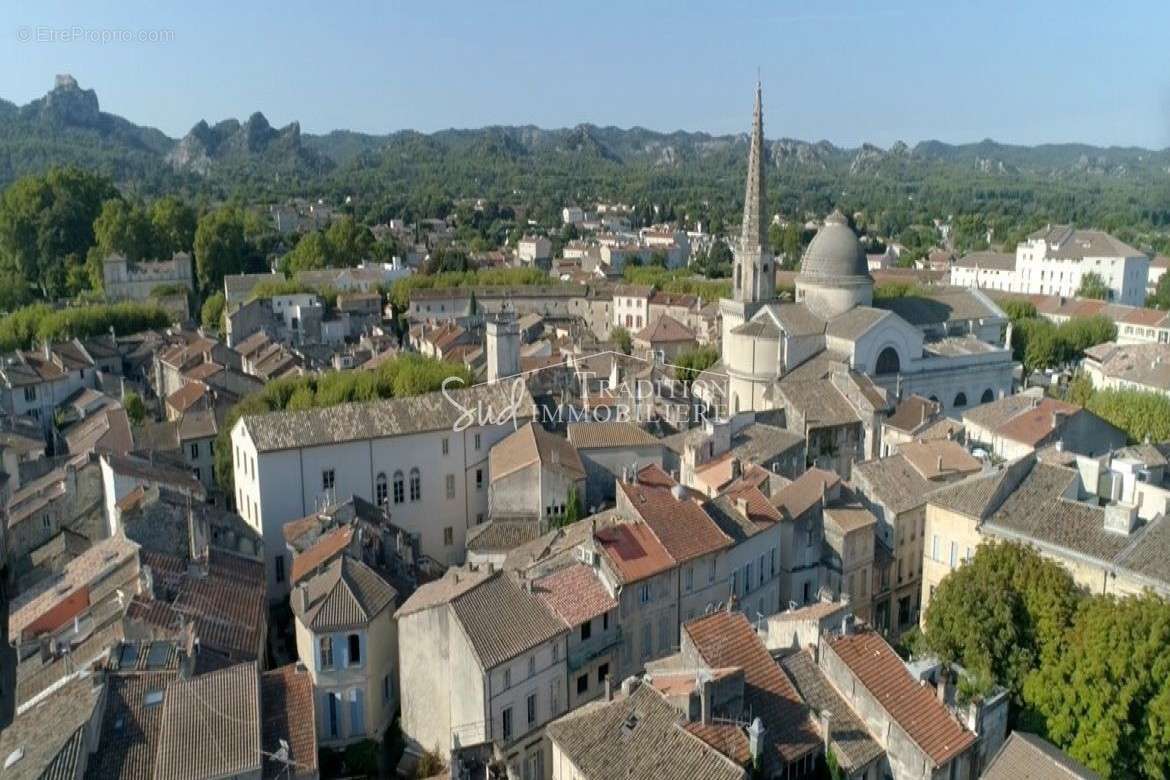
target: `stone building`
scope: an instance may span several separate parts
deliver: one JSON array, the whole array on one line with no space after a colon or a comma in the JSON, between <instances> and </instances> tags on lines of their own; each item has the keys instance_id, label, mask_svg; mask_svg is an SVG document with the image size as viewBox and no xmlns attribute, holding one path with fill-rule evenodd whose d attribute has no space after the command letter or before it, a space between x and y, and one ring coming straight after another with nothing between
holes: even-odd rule
<instances>
[{"instance_id":1,"label":"stone building","mask_svg":"<svg viewBox=\"0 0 1170 780\"><path fill-rule=\"evenodd\" d=\"M192 256L186 252L177 252L168 260L132 262L122 255L115 253L106 257L102 262L103 280L103 291L106 297L112 300L148 300L156 287L181 287L189 291L194 289Z\"/></svg>"},{"instance_id":2,"label":"stone building","mask_svg":"<svg viewBox=\"0 0 1170 780\"><path fill-rule=\"evenodd\" d=\"M490 519L523 518L544 526L564 518L570 501L576 502L578 511L583 508L587 474L575 447L565 438L549 432L535 422L530 422L492 447L489 456L489 478L488 513Z\"/></svg>"}]
</instances>

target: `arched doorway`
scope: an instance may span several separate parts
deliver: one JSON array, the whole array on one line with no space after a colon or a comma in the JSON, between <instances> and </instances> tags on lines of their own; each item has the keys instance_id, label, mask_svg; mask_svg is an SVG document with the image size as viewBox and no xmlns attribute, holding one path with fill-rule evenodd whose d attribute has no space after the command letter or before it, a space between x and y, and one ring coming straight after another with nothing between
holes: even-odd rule
<instances>
[{"instance_id":1,"label":"arched doorway","mask_svg":"<svg viewBox=\"0 0 1170 780\"><path fill-rule=\"evenodd\" d=\"M993 389L987 388L983 393L981 397L981 403L985 404L993 401L995 397Z\"/></svg>"},{"instance_id":2,"label":"arched doorway","mask_svg":"<svg viewBox=\"0 0 1170 780\"><path fill-rule=\"evenodd\" d=\"M953 408L961 408L966 406L968 402L965 393L959 392L955 397L953 404Z\"/></svg>"},{"instance_id":3,"label":"arched doorway","mask_svg":"<svg viewBox=\"0 0 1170 780\"><path fill-rule=\"evenodd\" d=\"M900 359L897 350L893 347L886 347L880 352L876 364L875 371L877 375L894 374L900 372Z\"/></svg>"}]
</instances>

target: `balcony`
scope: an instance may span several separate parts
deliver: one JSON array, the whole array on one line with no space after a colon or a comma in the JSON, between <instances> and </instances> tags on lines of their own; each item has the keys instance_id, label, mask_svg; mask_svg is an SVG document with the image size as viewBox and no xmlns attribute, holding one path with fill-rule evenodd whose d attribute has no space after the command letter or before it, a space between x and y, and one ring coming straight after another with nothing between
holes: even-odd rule
<instances>
[{"instance_id":1,"label":"balcony","mask_svg":"<svg viewBox=\"0 0 1170 780\"><path fill-rule=\"evenodd\" d=\"M567 666L570 673L580 669L611 650L622 643L622 626L617 626L609 636L602 635L595 640L591 639L584 645L568 651Z\"/></svg>"}]
</instances>

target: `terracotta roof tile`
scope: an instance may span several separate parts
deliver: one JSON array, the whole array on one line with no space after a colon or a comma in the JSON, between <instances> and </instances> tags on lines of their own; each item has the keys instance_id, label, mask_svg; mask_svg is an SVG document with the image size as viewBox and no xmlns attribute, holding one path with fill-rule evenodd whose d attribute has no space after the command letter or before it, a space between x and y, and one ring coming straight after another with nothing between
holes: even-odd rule
<instances>
[{"instance_id":1,"label":"terracotta roof tile","mask_svg":"<svg viewBox=\"0 0 1170 780\"><path fill-rule=\"evenodd\" d=\"M314 572L348 547L353 537L353 525L342 525L323 534L313 545L294 557L292 562L290 582L294 585L306 576Z\"/></svg>"},{"instance_id":2,"label":"terracotta roof tile","mask_svg":"<svg viewBox=\"0 0 1170 780\"><path fill-rule=\"evenodd\" d=\"M674 567L677 563L648 526L642 523L624 523L596 531L595 537L625 583L631 583L650 577Z\"/></svg>"},{"instance_id":3,"label":"terracotta roof tile","mask_svg":"<svg viewBox=\"0 0 1170 780\"><path fill-rule=\"evenodd\" d=\"M965 729L938 699L933 689L914 680L902 661L885 640L871 630L831 638L827 644L890 716L939 767L970 748L975 743L975 735Z\"/></svg>"},{"instance_id":4,"label":"terracotta roof tile","mask_svg":"<svg viewBox=\"0 0 1170 780\"><path fill-rule=\"evenodd\" d=\"M581 564L574 564L537 580L533 584L534 593L571 628L614 609L618 606L617 601L610 595L592 567Z\"/></svg>"},{"instance_id":5,"label":"terracotta roof tile","mask_svg":"<svg viewBox=\"0 0 1170 780\"><path fill-rule=\"evenodd\" d=\"M311 676L305 667L293 663L261 674L262 731L262 750L271 756L281 748L280 741L285 740L289 749L288 757L295 765L291 777L315 776L317 765L317 745L314 715L314 690ZM288 764L267 757L264 763L263 777L268 778L287 778Z\"/></svg>"},{"instance_id":6,"label":"terracotta roof tile","mask_svg":"<svg viewBox=\"0 0 1170 780\"><path fill-rule=\"evenodd\" d=\"M826 489L831 489L840 483L840 478L836 473L813 467L809 469L797 479L777 492L772 497L773 504L789 519L796 519L820 502Z\"/></svg>"},{"instance_id":7,"label":"terracotta roof tile","mask_svg":"<svg viewBox=\"0 0 1170 780\"><path fill-rule=\"evenodd\" d=\"M777 771L782 770L786 764L818 749L822 743L811 723L807 706L742 613L719 611L687 623L682 628L709 667L738 667L743 669L745 707L756 717L760 717L765 727L766 765ZM749 759L746 737L738 726L690 724L688 730L713 745L720 741L727 748L736 748L728 755L742 764ZM741 736L736 739L729 731Z\"/></svg>"},{"instance_id":8,"label":"terracotta roof tile","mask_svg":"<svg viewBox=\"0 0 1170 780\"><path fill-rule=\"evenodd\" d=\"M619 482L619 487L628 499L629 505L653 532L674 560L681 563L730 547L733 543L696 501L688 495L680 499L675 496L669 488Z\"/></svg>"}]
</instances>

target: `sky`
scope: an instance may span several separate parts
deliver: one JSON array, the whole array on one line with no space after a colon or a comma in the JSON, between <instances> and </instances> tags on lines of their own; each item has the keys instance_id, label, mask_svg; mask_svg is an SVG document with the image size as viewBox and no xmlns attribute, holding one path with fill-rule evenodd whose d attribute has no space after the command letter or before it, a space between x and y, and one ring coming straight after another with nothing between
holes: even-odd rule
<instances>
[{"instance_id":1,"label":"sky","mask_svg":"<svg viewBox=\"0 0 1170 780\"><path fill-rule=\"evenodd\" d=\"M721 2L676 0L590 0L378 2L371 0L141 2L137 0L5 0L0 22L0 97L21 105L49 91L56 73L69 73L98 95L102 109L179 137L200 119L245 118L258 109L277 127L298 120L304 133L346 129L375 133L523 123L549 128L583 123L725 133L748 131L756 73L763 81L766 135L849 145L935 139L953 143L994 140L1026 144L1076 141L1104 145L1170 146L1170 3L1165 0L971 0L874 0Z\"/></svg>"}]
</instances>

